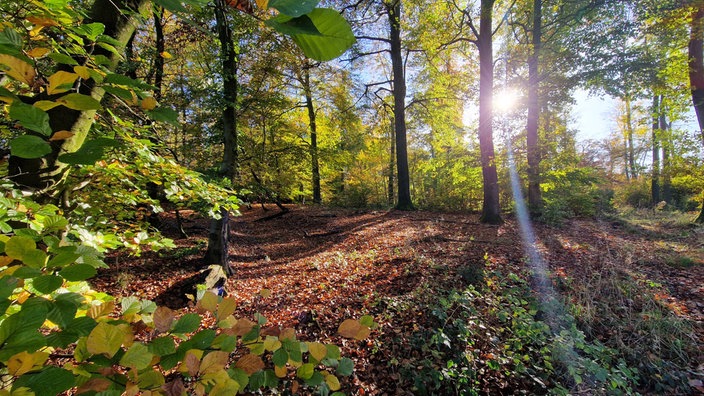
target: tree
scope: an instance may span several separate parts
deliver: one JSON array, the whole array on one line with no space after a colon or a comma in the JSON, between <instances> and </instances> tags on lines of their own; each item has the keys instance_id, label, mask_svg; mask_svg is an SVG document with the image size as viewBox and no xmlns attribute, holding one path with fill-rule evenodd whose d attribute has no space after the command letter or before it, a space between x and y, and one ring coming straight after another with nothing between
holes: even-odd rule
<instances>
[{"instance_id":1,"label":"tree","mask_svg":"<svg viewBox=\"0 0 704 396\"><path fill-rule=\"evenodd\" d=\"M690 30L690 37L688 45L689 63L689 76L692 101L697 118L703 146L704 146L704 2L698 0L693 8L691 15ZM700 223L704 223L704 204L703 202L701 211L695 222Z\"/></svg>"}]
</instances>

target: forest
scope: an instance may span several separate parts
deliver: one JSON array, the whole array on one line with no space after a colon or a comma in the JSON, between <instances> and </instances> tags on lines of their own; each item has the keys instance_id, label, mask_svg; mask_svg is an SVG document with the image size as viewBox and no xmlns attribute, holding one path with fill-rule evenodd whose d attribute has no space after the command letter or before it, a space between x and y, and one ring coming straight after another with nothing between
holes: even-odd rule
<instances>
[{"instance_id":1,"label":"forest","mask_svg":"<svg viewBox=\"0 0 704 396\"><path fill-rule=\"evenodd\" d=\"M3 0L0 9L0 396L23 395L514 395L704 395L704 0ZM603 98L610 110L593 110L590 99Z\"/></svg>"}]
</instances>

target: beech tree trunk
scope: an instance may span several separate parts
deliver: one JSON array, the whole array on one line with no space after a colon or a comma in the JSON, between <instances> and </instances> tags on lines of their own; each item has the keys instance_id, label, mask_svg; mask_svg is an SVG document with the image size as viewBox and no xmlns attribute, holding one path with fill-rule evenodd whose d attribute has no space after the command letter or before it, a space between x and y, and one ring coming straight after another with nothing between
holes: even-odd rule
<instances>
[{"instance_id":1,"label":"beech tree trunk","mask_svg":"<svg viewBox=\"0 0 704 396\"><path fill-rule=\"evenodd\" d=\"M29 159L10 156L8 167L9 177L18 187L28 191L39 201L54 200L58 198L69 167L58 161L59 154L76 152L82 146L95 119L96 110L77 111L60 106L48 111L52 132L67 130L72 132L73 136L64 140L51 141L50 137L46 138L51 144L52 152L41 158ZM140 21L140 14L150 2L146 0L95 0L85 23L95 22L102 23L105 27L104 33L114 39L124 47L128 43ZM101 101L105 91L95 86L94 80L90 79L81 85L80 93L92 96L96 100ZM119 60L119 56L97 46L91 51L95 55L105 55L111 62L106 66L113 71ZM45 99L39 95L36 100Z\"/></svg>"},{"instance_id":2,"label":"beech tree trunk","mask_svg":"<svg viewBox=\"0 0 704 396\"><path fill-rule=\"evenodd\" d=\"M482 223L493 224L500 224L502 220L500 214L498 176L497 172L493 139L493 128L492 124L493 114L492 106L493 88L493 58L492 27L492 12L494 0L481 0L481 7L479 36L477 40L480 61L479 124L479 136L483 181L483 190L484 198L480 220Z\"/></svg>"},{"instance_id":3,"label":"beech tree trunk","mask_svg":"<svg viewBox=\"0 0 704 396\"><path fill-rule=\"evenodd\" d=\"M533 16L532 41L533 51L528 61L528 99L527 132L528 194L528 203L530 214L534 217L540 216L542 210L542 201L540 185L540 163L541 157L539 139L539 122L540 114L539 91L539 60L541 45L542 0L534 0L533 5Z\"/></svg>"},{"instance_id":4,"label":"beech tree trunk","mask_svg":"<svg viewBox=\"0 0 704 396\"><path fill-rule=\"evenodd\" d=\"M235 182L238 178L238 139L236 117L237 87L237 53L234 46L232 30L229 25L226 16L226 12L229 7L226 0L216 0L215 7L216 27L220 43L222 69L224 104L222 116L223 139L224 147L223 161L220 168L220 174ZM228 275L233 275L233 270L228 263L229 235L229 212L222 210L220 219L213 219L210 226L208 244L205 257L206 264L221 264Z\"/></svg>"},{"instance_id":5,"label":"beech tree trunk","mask_svg":"<svg viewBox=\"0 0 704 396\"><path fill-rule=\"evenodd\" d=\"M654 94L653 99L652 112L653 116L652 123L652 164L651 187L651 197L653 206L657 205L661 200L660 189L660 139L659 126L660 114L662 110L661 105L661 96Z\"/></svg>"},{"instance_id":6,"label":"beech tree trunk","mask_svg":"<svg viewBox=\"0 0 704 396\"><path fill-rule=\"evenodd\" d=\"M690 25L690 37L688 45L689 61L689 72L690 86L693 104L697 118L703 145L704 145L704 47L704 2L698 2L698 6L693 13ZM704 223L704 204L703 202L701 211L696 220L697 223Z\"/></svg>"},{"instance_id":7,"label":"beech tree trunk","mask_svg":"<svg viewBox=\"0 0 704 396\"><path fill-rule=\"evenodd\" d=\"M670 137L670 125L667 121L665 114L660 114L660 141L662 148L662 198L666 203L671 204L672 202L671 173L671 157L672 143Z\"/></svg>"},{"instance_id":8,"label":"beech tree trunk","mask_svg":"<svg viewBox=\"0 0 704 396\"><path fill-rule=\"evenodd\" d=\"M635 161L635 157L634 142L633 138L634 132L632 122L632 111L631 100L630 96L626 96L625 100L626 110L626 137L628 166L630 170L630 175L633 180L638 179L638 174L636 170Z\"/></svg>"},{"instance_id":9,"label":"beech tree trunk","mask_svg":"<svg viewBox=\"0 0 704 396\"><path fill-rule=\"evenodd\" d=\"M394 122L392 121L389 128L390 138L390 152L389 161L388 188L388 201L387 201L390 206L394 205L395 190L394 175L396 170L395 159L396 152L395 151L396 144L395 135L395 129Z\"/></svg>"},{"instance_id":10,"label":"beech tree trunk","mask_svg":"<svg viewBox=\"0 0 704 396\"><path fill-rule=\"evenodd\" d=\"M306 65L303 71L302 80L306 102L306 107L308 112L309 122L309 127L311 136L310 145L311 167L312 174L313 196L313 202L316 204L322 204L319 164L319 154L317 142L317 129L315 108L314 107L310 82L310 72Z\"/></svg>"},{"instance_id":11,"label":"beech tree trunk","mask_svg":"<svg viewBox=\"0 0 704 396\"><path fill-rule=\"evenodd\" d=\"M401 25L400 21L401 11L401 0L394 0L392 4L388 5L388 14L390 26L390 55L392 64L393 76L394 118L394 122L396 142L396 156L398 199L395 209L404 210L414 210L410 193L410 180L407 149L407 143L405 111L406 84L405 80L401 41Z\"/></svg>"}]
</instances>

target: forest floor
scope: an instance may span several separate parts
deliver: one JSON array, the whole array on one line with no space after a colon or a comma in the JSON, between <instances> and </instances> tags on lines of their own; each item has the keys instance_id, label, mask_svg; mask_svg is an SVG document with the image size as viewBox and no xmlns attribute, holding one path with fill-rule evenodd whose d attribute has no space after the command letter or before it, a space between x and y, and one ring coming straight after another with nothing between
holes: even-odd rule
<instances>
[{"instance_id":1,"label":"forest floor","mask_svg":"<svg viewBox=\"0 0 704 396\"><path fill-rule=\"evenodd\" d=\"M239 301L238 315L251 318L257 311L268 319L268 325L296 328L301 339L336 343L355 363L355 374L343 383L345 393L361 395L386 395L419 393L448 394L448 388L438 384L438 376L448 375L442 356L452 353L433 343L431 336L457 316L457 304L445 304L446 315L438 314L439 301L445 301L451 290L462 290L473 285L482 291L510 273L529 279L526 254L515 219L509 216L501 227L482 225L474 214L331 209L322 207L292 206L290 212L267 220L278 208L253 206L231 221L230 260L236 274L227 282L226 290ZM559 228L536 224L537 248L549 266L551 283L572 304L569 310L589 341L597 341L620 350L618 357L649 360L646 373L658 375L680 366L687 387L672 388L672 393L693 394L704 391L704 227L674 222L666 215L641 223L621 219L599 220L570 220ZM184 296L184 285L201 269L208 224L191 213L183 213L188 239L176 239L177 249L167 252L148 252L134 258L119 253L106 258L111 269L102 271L93 282L96 288L119 296L136 295L176 309L191 306ZM475 330L476 341L467 354L473 356L471 386L484 394L534 393L549 388L550 376L540 375L539 363L527 360L547 351L527 351L522 365L530 367L520 379L511 378L518 361L497 357L512 347L502 338L518 332L509 319L493 316ZM379 325L365 341L343 339L336 332L342 320L371 314ZM479 316L495 313L493 303L475 299ZM668 392L641 378L639 391L646 393ZM666 339L674 330L685 343L675 352ZM167 220L164 235L174 237L173 223ZM652 326L654 313L668 318ZM571 370L573 387L581 383Z\"/></svg>"}]
</instances>

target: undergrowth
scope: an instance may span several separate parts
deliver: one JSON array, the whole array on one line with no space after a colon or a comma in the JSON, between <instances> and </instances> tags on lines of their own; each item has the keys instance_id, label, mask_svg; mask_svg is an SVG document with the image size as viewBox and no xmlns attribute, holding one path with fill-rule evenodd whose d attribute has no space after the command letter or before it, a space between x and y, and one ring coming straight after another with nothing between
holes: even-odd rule
<instances>
[{"instance_id":1,"label":"undergrowth","mask_svg":"<svg viewBox=\"0 0 704 396\"><path fill-rule=\"evenodd\" d=\"M561 311L542 305L529 284L530 274L496 270L474 278L477 282L458 290L445 291L433 302L428 302L424 309L431 315L434 326L420 329L412 335L410 355L414 357L401 366L400 373L415 394L425 395L440 394L472 395L487 394L591 394L626 395L646 393L683 393L687 391L685 374L694 345L691 330L685 321L677 319L657 298L656 290L632 278L605 272L595 274L591 280L583 283L557 279L568 302ZM560 321L562 327L550 327L545 318L552 312L567 312Z\"/></svg>"}]
</instances>

